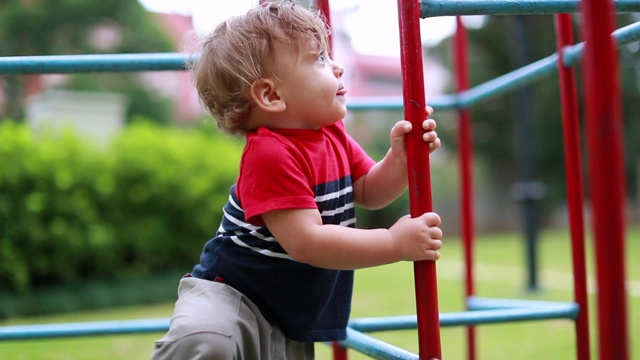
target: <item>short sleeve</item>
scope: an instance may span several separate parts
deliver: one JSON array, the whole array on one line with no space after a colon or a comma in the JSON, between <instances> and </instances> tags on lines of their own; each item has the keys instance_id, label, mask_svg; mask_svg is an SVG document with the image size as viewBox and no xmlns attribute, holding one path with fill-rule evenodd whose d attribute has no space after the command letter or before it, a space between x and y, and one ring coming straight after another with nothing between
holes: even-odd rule
<instances>
[{"instance_id":1,"label":"short sleeve","mask_svg":"<svg viewBox=\"0 0 640 360\"><path fill-rule=\"evenodd\" d=\"M237 194L245 213L246 221L257 226L265 225L260 216L268 211L299 208L317 208L311 183L311 175L308 170L303 167L304 161L296 156L296 152L289 150L286 144L275 137L264 136L252 138L248 141L243 155L237 187Z\"/></svg>"}]
</instances>

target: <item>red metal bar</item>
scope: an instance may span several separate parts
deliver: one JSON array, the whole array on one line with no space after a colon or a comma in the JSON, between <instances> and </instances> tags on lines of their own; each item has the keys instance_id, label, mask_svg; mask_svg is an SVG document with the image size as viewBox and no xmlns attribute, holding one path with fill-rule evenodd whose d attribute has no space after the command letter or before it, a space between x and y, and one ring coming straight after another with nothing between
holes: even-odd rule
<instances>
[{"instance_id":1,"label":"red metal bar","mask_svg":"<svg viewBox=\"0 0 640 360\"><path fill-rule=\"evenodd\" d=\"M348 360L348 352L347 348L340 346L338 342L332 342L332 344L333 360Z\"/></svg>"},{"instance_id":2,"label":"red metal bar","mask_svg":"<svg viewBox=\"0 0 640 360\"><path fill-rule=\"evenodd\" d=\"M629 354L626 295L625 286L625 216L624 205L626 193L626 183L624 173L622 125L620 90L617 54L610 34L614 27L614 8L611 0L586 0L581 3L582 19L582 30L586 44L585 50L586 124L589 184L593 215L593 224L597 277L599 360L628 360Z\"/></svg>"},{"instance_id":3,"label":"red metal bar","mask_svg":"<svg viewBox=\"0 0 640 360\"><path fill-rule=\"evenodd\" d=\"M589 319L588 296L587 289L584 220L584 203L583 199L584 189L582 178L582 165L580 145L580 134L578 101L575 70L571 67L564 66L562 51L563 47L573 45L574 41L572 18L571 14L557 14L555 17L556 43L559 56L558 65L561 96L563 125L566 181L567 197L573 260L574 288L574 298L580 309L576 322L576 351L578 360L590 360Z\"/></svg>"},{"instance_id":4,"label":"red metal bar","mask_svg":"<svg viewBox=\"0 0 640 360\"><path fill-rule=\"evenodd\" d=\"M322 14L324 16L327 27L331 28L331 24L330 9L329 0L315 0L315 6ZM332 345L333 360L348 360L348 350L345 348L340 346L337 342L333 342ZM330 33L329 38L329 55L333 56L332 52L333 46L332 36Z\"/></svg>"},{"instance_id":5,"label":"red metal bar","mask_svg":"<svg viewBox=\"0 0 640 360\"><path fill-rule=\"evenodd\" d=\"M326 20L327 25L331 28L331 22L330 9L329 0L315 0L315 5L318 10L322 13ZM331 33L329 36L329 44L330 56L333 56L332 52L333 48L333 36Z\"/></svg>"},{"instance_id":6,"label":"red metal bar","mask_svg":"<svg viewBox=\"0 0 640 360\"><path fill-rule=\"evenodd\" d=\"M473 161L473 140L471 118L471 112L467 109L458 110L458 144L461 196L461 225L465 264L465 293L467 298L475 294L475 285L473 267L473 258L475 237L474 224ZM462 92L470 88L468 62L468 42L466 29L460 17L456 17L456 32L454 36L454 62L456 85L456 92ZM476 332L474 326L468 326L466 330L467 334L467 359L476 360Z\"/></svg>"},{"instance_id":7,"label":"red metal bar","mask_svg":"<svg viewBox=\"0 0 640 360\"><path fill-rule=\"evenodd\" d=\"M422 48L420 33L420 5L419 0L398 0L401 55L403 86L404 117L412 123L414 130L406 136L409 184L409 195L411 216L416 217L432 210L431 183L429 165L428 146L422 139L421 125L426 117L423 71ZM414 263L414 270L419 346L419 355L422 360L441 359L439 314L437 288L436 269L434 261L421 261Z\"/></svg>"}]
</instances>

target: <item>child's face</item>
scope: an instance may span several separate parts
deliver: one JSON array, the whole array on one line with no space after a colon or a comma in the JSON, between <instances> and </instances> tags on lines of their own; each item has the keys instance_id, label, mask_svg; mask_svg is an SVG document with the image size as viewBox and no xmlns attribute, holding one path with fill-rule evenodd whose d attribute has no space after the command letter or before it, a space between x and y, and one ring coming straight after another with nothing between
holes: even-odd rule
<instances>
[{"instance_id":1,"label":"child's face","mask_svg":"<svg viewBox=\"0 0 640 360\"><path fill-rule=\"evenodd\" d=\"M295 127L311 129L318 129L324 126L332 124L344 118L347 112L345 96L346 90L342 81L343 67L329 58L327 51L317 50L311 46L302 48L298 54L283 44L277 50L275 59L279 90L286 103L285 121L293 121Z\"/></svg>"}]
</instances>

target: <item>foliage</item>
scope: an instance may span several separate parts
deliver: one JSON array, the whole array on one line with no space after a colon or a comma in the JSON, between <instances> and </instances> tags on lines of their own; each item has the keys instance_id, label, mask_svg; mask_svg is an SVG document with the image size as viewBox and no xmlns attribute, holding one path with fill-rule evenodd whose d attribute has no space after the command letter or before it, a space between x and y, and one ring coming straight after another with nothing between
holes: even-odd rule
<instances>
[{"instance_id":1,"label":"foliage","mask_svg":"<svg viewBox=\"0 0 640 360\"><path fill-rule=\"evenodd\" d=\"M236 141L201 130L167 129L140 122L129 127L106 149L100 149L70 132L60 136L34 137L25 126L6 121L0 124L0 278L2 289L25 292L35 287L79 281L92 278L116 278L181 268L186 272L193 266L204 242L212 236L222 215L221 209L228 195L228 189L235 179L241 147Z\"/></svg>"},{"instance_id":2,"label":"foliage","mask_svg":"<svg viewBox=\"0 0 640 360\"><path fill-rule=\"evenodd\" d=\"M68 284L60 284L36 288L24 293L0 291L0 320L23 317L40 316L50 314L57 314L136 305L164 303L174 301L176 297L176 285L185 272L183 268L169 271L165 271L142 275L134 274L118 279L99 279L95 278Z\"/></svg>"},{"instance_id":3,"label":"foliage","mask_svg":"<svg viewBox=\"0 0 640 360\"><path fill-rule=\"evenodd\" d=\"M151 52L166 47L169 42L138 1L103 0L99 1L55 0L35 0L31 1L5 0L0 6L0 24L2 24L0 34L0 54L9 55L78 54L97 51L91 39L92 32L99 24L115 24L122 30L122 42L118 47L118 52Z\"/></svg>"},{"instance_id":4,"label":"foliage","mask_svg":"<svg viewBox=\"0 0 640 360\"><path fill-rule=\"evenodd\" d=\"M138 1L98 0L87 1L67 0L35 0L31 1L5 0L0 3L0 56L33 55L164 52L173 50L173 46L162 28L153 19ZM153 110L162 101L141 85L135 74L127 73L109 74L113 86L105 86L105 78L93 78L82 86L67 86L72 89L122 91L128 94L133 105L135 114L155 119L163 119L165 123L172 112L166 111L154 115ZM34 78L29 76L10 76L6 78L9 108L6 115L19 119L23 112L20 99L24 94L25 80ZM97 39L96 34L107 31L107 39ZM162 110L167 109L167 104L163 104Z\"/></svg>"}]
</instances>

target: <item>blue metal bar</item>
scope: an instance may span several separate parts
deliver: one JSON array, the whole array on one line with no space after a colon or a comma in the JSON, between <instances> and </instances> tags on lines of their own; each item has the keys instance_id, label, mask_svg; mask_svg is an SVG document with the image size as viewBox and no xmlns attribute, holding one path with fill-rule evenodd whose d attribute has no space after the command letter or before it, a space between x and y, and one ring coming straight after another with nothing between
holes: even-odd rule
<instances>
[{"instance_id":1,"label":"blue metal bar","mask_svg":"<svg viewBox=\"0 0 640 360\"><path fill-rule=\"evenodd\" d=\"M87 336L124 334L158 332L166 332L169 327L169 318L163 318L161 319L146 319L121 321L87 322L71 323L28 325L12 326L0 327L0 341L7 340L18 340L44 338Z\"/></svg>"},{"instance_id":2,"label":"blue metal bar","mask_svg":"<svg viewBox=\"0 0 640 360\"><path fill-rule=\"evenodd\" d=\"M403 330L416 329L417 323L417 317L414 315L398 315L400 316L377 317L353 319L349 321L349 327L355 330L363 332L390 331L393 330ZM440 314L441 318L445 314Z\"/></svg>"},{"instance_id":3,"label":"blue metal bar","mask_svg":"<svg viewBox=\"0 0 640 360\"><path fill-rule=\"evenodd\" d=\"M192 60L188 55L177 53L142 53L138 54L104 54L80 55L22 56L0 57L0 74L32 74L55 73L104 72L163 71L170 71L185 70L188 62L196 60L195 56Z\"/></svg>"},{"instance_id":4,"label":"blue metal bar","mask_svg":"<svg viewBox=\"0 0 640 360\"><path fill-rule=\"evenodd\" d=\"M636 22L615 30L612 34L618 45L619 46L629 44L635 42L640 41L640 22Z\"/></svg>"},{"instance_id":5,"label":"blue metal bar","mask_svg":"<svg viewBox=\"0 0 640 360\"><path fill-rule=\"evenodd\" d=\"M353 329L347 327L347 332L348 336L346 340L339 342L341 346L356 350L375 359L382 360L419 360L419 356L403 349L392 345Z\"/></svg>"},{"instance_id":6,"label":"blue metal bar","mask_svg":"<svg viewBox=\"0 0 640 360\"><path fill-rule=\"evenodd\" d=\"M468 108L483 100L497 96L531 83L535 80L541 77L552 73L557 72L557 67L558 55L555 53L547 57L481 84L459 94L457 104L457 108ZM625 45L634 42L640 41L640 21L617 30L612 34L619 46ZM584 43L580 43L570 47L566 47L563 51L566 66L574 66L580 59L584 51Z\"/></svg>"},{"instance_id":7,"label":"blue metal bar","mask_svg":"<svg viewBox=\"0 0 640 360\"><path fill-rule=\"evenodd\" d=\"M403 100L402 96L364 96L362 97L354 97L347 100L347 107L351 110L403 110ZM456 107L456 96L452 95L441 95L439 96L432 96L429 100L429 106L430 106L437 110L442 109L450 109Z\"/></svg>"},{"instance_id":8,"label":"blue metal bar","mask_svg":"<svg viewBox=\"0 0 640 360\"><path fill-rule=\"evenodd\" d=\"M149 54L136 54L41 56L0 57L0 74L70 73L77 72L140 71L184 70L187 61L191 61L186 55L175 53L151 53ZM428 104L436 109L459 109L468 108L484 100L492 98L531 83L541 77L558 71L556 65L558 57L557 53L521 68L454 95L433 96ZM351 110L385 109L403 109L402 98L398 97L374 97L352 98L348 105ZM620 46L640 41L640 22L636 22L615 31L612 35ZM570 66L577 64L584 51L584 42L563 49L565 65ZM192 61L197 61L195 56Z\"/></svg>"},{"instance_id":9,"label":"blue metal bar","mask_svg":"<svg viewBox=\"0 0 640 360\"><path fill-rule=\"evenodd\" d=\"M577 304L564 302L550 301L529 300L521 299L508 299L488 298L473 296L467 297L467 305L470 310L484 310L503 309L526 308L535 308L558 307L570 307Z\"/></svg>"},{"instance_id":10,"label":"blue metal bar","mask_svg":"<svg viewBox=\"0 0 640 360\"><path fill-rule=\"evenodd\" d=\"M528 321L561 318L576 319L579 309L577 304L571 303L519 300L493 299L470 297L467 304L472 311L439 314L441 326L451 326L485 324L518 321ZM10 326L0 327L0 341L46 338L142 333L167 331L169 326L169 318L143 319L135 320L48 324ZM417 325L416 315L399 316L378 318L364 318L350 320L349 327L358 331L366 332L409 329L415 329Z\"/></svg>"},{"instance_id":11,"label":"blue metal bar","mask_svg":"<svg viewBox=\"0 0 640 360\"><path fill-rule=\"evenodd\" d=\"M542 76L550 74L557 70L556 66L558 55L554 54L547 57L495 78L472 88L459 94L457 105L461 108L467 108L483 100L497 96L531 83Z\"/></svg>"},{"instance_id":12,"label":"blue metal bar","mask_svg":"<svg viewBox=\"0 0 640 360\"><path fill-rule=\"evenodd\" d=\"M488 303L484 304L478 303L478 307L487 305L487 309L481 309L477 308L472 311L445 313L440 314L440 323L442 327L470 325L490 324L523 321L534 321L552 319L575 319L580 308L574 303L533 302L527 305L526 301L518 302L509 300L504 302L506 308L498 308L498 302L493 303L494 307L490 307ZM354 319L349 322L349 326L356 330L365 332L416 329L417 319L412 315L379 318L366 318Z\"/></svg>"},{"instance_id":13,"label":"blue metal bar","mask_svg":"<svg viewBox=\"0 0 640 360\"><path fill-rule=\"evenodd\" d=\"M533 1L499 0L420 0L421 18L444 16L477 15L518 15L541 14L572 13L578 11L579 0L537 0ZM619 13L640 11L640 1L636 0L614 0L615 10Z\"/></svg>"},{"instance_id":14,"label":"blue metal bar","mask_svg":"<svg viewBox=\"0 0 640 360\"><path fill-rule=\"evenodd\" d=\"M553 306L549 305L544 307L536 308L521 308L501 309L477 311L470 311L455 313L444 313L441 317L441 322L442 326L474 325L526 321L534 321L552 319L576 319L579 308L575 303L567 303Z\"/></svg>"}]
</instances>

